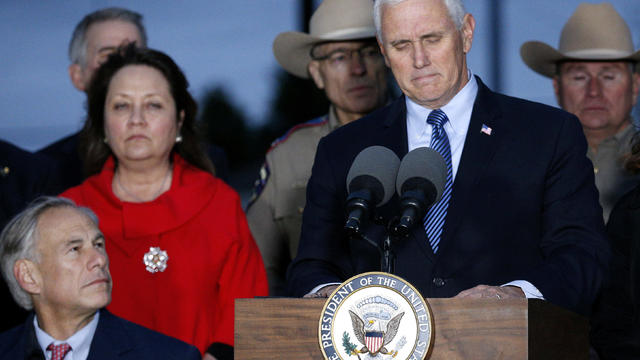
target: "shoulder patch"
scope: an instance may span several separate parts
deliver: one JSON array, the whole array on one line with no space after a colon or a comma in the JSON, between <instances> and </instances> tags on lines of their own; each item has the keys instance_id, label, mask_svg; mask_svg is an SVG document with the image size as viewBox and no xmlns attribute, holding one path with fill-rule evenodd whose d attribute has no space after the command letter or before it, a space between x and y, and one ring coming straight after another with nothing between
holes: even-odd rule
<instances>
[{"instance_id":1,"label":"shoulder patch","mask_svg":"<svg viewBox=\"0 0 640 360\"><path fill-rule=\"evenodd\" d=\"M300 124L294 126L286 132L280 137L274 140L271 144L267 152L271 151L274 148L281 143L285 142L293 133L299 130L304 128L320 126L326 124L328 121L328 115L322 116Z\"/></svg>"},{"instance_id":2,"label":"shoulder patch","mask_svg":"<svg viewBox=\"0 0 640 360\"><path fill-rule=\"evenodd\" d=\"M254 182L253 192L247 206L247 211L259 196L264 189L268 180L270 175L270 171L267 162L264 162L259 171L259 177Z\"/></svg>"}]
</instances>

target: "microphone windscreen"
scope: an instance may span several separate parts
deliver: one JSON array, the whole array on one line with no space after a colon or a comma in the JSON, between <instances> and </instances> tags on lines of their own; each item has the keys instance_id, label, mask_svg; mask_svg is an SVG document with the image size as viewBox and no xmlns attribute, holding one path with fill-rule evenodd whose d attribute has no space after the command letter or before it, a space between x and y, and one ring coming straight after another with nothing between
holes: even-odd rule
<instances>
[{"instance_id":1,"label":"microphone windscreen","mask_svg":"<svg viewBox=\"0 0 640 360\"><path fill-rule=\"evenodd\" d=\"M435 187L437 194L435 199L436 203L441 197L446 183L447 170L444 158L436 151L427 147L419 147L406 154L401 161L397 175L396 183L397 191L400 196L406 191L411 190L426 183L425 181L431 182Z\"/></svg>"},{"instance_id":2,"label":"microphone windscreen","mask_svg":"<svg viewBox=\"0 0 640 360\"><path fill-rule=\"evenodd\" d=\"M395 186L396 177L400 161L398 157L394 152L387 148L382 146L370 146L361 151L354 160L347 175L347 189L349 193L364 189L372 191L374 197L373 201L377 207L387 203L393 195Z\"/></svg>"}]
</instances>

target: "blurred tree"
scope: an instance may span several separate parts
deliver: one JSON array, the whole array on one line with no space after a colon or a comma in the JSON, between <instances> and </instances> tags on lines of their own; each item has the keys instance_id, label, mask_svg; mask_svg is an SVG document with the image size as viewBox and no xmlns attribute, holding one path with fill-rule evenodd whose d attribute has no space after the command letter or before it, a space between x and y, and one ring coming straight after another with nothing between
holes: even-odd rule
<instances>
[{"instance_id":1,"label":"blurred tree","mask_svg":"<svg viewBox=\"0 0 640 360\"><path fill-rule=\"evenodd\" d=\"M271 110L266 123L261 132L261 138L265 139L269 139L267 145L273 140L284 134L287 130L296 125L307 121L327 113L330 104L323 91L319 90L311 79L302 79L289 74L283 70L278 69L275 93L272 103Z\"/></svg>"},{"instance_id":2,"label":"blurred tree","mask_svg":"<svg viewBox=\"0 0 640 360\"><path fill-rule=\"evenodd\" d=\"M327 113L329 107L329 103L323 91L318 90L311 79L301 79L290 74L279 67L276 71L276 85L270 111L265 123L260 130L256 144L262 148L262 156L268 148L272 141L283 135L286 131L296 125ZM309 21L315 8L319 5L320 1L304 0L299 2L299 27L304 33L309 33Z\"/></svg>"},{"instance_id":3,"label":"blurred tree","mask_svg":"<svg viewBox=\"0 0 640 360\"><path fill-rule=\"evenodd\" d=\"M296 125L327 113L330 104L322 91L316 88L312 80L297 78L278 67L276 74L276 83L270 108L266 112L263 124L257 128L249 126L244 112L233 103L230 97L221 86L217 86L206 92L200 103L199 120L205 136L205 140L222 147L226 151L229 161L231 172L237 172L246 167L250 167L263 160L266 151L274 140L281 136L289 129ZM312 13L320 1L304 0L299 3L300 25L304 32L308 32L308 23Z\"/></svg>"},{"instance_id":4,"label":"blurred tree","mask_svg":"<svg viewBox=\"0 0 640 360\"><path fill-rule=\"evenodd\" d=\"M246 117L242 110L232 103L230 98L222 87L218 86L206 92L202 101L200 102L199 121L203 129L205 140L221 147L226 151L231 169L236 169L249 160L250 156L251 150L248 146L251 142L253 135L246 125Z\"/></svg>"},{"instance_id":5,"label":"blurred tree","mask_svg":"<svg viewBox=\"0 0 640 360\"><path fill-rule=\"evenodd\" d=\"M317 89L311 80L301 79L291 75L282 70L278 70L275 94L265 122L258 128L252 128L248 125L245 113L233 103L230 97L222 87L218 86L206 92L200 103L199 120L203 130L205 140L222 147L227 153L231 170L237 169L249 162L262 159L271 142L284 134L287 130L296 125L327 113L329 103L323 92Z\"/></svg>"}]
</instances>

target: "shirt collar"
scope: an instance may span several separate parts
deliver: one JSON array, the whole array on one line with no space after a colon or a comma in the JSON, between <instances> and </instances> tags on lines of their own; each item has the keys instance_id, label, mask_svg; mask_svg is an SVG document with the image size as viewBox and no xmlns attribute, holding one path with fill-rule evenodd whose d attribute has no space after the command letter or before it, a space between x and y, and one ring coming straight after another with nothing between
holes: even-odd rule
<instances>
[{"instance_id":1,"label":"shirt collar","mask_svg":"<svg viewBox=\"0 0 640 360\"><path fill-rule=\"evenodd\" d=\"M626 128L613 135L612 138L616 140L617 142L621 143L626 141L630 141L637 129L633 123L629 123L626 127Z\"/></svg>"},{"instance_id":2,"label":"shirt collar","mask_svg":"<svg viewBox=\"0 0 640 360\"><path fill-rule=\"evenodd\" d=\"M329 128L331 132L341 126L341 124L337 116L335 107L331 104L329 110L328 114Z\"/></svg>"},{"instance_id":3,"label":"shirt collar","mask_svg":"<svg viewBox=\"0 0 640 360\"><path fill-rule=\"evenodd\" d=\"M52 342L55 345L66 343L70 345L73 353L73 360L86 359L88 356L90 346L98 324L99 318L99 311L97 311L91 321L81 329L68 338L63 340L56 340L43 330L40 327L36 316L34 316L34 326L37 340L44 354L48 354L46 349ZM46 358L51 360L51 356L49 353Z\"/></svg>"},{"instance_id":4,"label":"shirt collar","mask_svg":"<svg viewBox=\"0 0 640 360\"><path fill-rule=\"evenodd\" d=\"M469 80L461 90L444 106L441 109L447 116L449 120L448 123L451 130L455 133L459 133L466 130L468 124L468 120L470 117L478 90L478 84L470 69L467 69ZM405 97L407 112L407 119L412 122L412 128L418 129L419 133L423 133L427 127L426 119L433 109L430 109L416 103L407 97Z\"/></svg>"},{"instance_id":5,"label":"shirt collar","mask_svg":"<svg viewBox=\"0 0 640 360\"><path fill-rule=\"evenodd\" d=\"M631 123L624 129L611 136L604 139L598 146L598 150L597 152L589 145L587 154L592 161L596 161L596 154L600 154L607 151L602 149L608 149L624 155L630 151L634 136L638 130L635 124Z\"/></svg>"}]
</instances>

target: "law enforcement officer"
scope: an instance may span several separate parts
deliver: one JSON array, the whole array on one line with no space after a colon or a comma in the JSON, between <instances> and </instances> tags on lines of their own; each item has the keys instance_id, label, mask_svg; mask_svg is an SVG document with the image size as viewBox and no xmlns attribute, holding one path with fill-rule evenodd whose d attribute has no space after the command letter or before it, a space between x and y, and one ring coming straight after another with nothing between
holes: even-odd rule
<instances>
[{"instance_id":1,"label":"law enforcement officer","mask_svg":"<svg viewBox=\"0 0 640 360\"><path fill-rule=\"evenodd\" d=\"M635 132L631 111L637 100L640 83L640 76L634 70L634 66L640 59L640 51L634 51L631 33L626 23L610 3L592 4L583 3L579 5L562 30L558 50L539 41L530 41L522 45L521 57L531 69L553 80L554 91L560 106L578 117L581 123L589 146L587 155L593 163L596 183L600 196L600 203L603 208L605 222L619 197L634 188L640 177L624 170L624 162L631 152L631 140Z\"/></svg>"},{"instance_id":2,"label":"law enforcement officer","mask_svg":"<svg viewBox=\"0 0 640 360\"><path fill-rule=\"evenodd\" d=\"M387 100L387 77L384 62L375 41L375 28L372 16L373 3L369 0L324 0L310 19L310 33L286 32L277 35L273 45L274 55L281 66L290 73L301 78L312 78L317 87L324 91L331 104L328 114L296 126L274 142L268 152L254 191L254 198L246 211L251 230L260 248L268 274L271 295L283 295L286 269L292 258L296 255L300 233L307 181L310 175L317 144L321 138L339 126L357 119L383 105Z\"/></svg>"}]
</instances>

